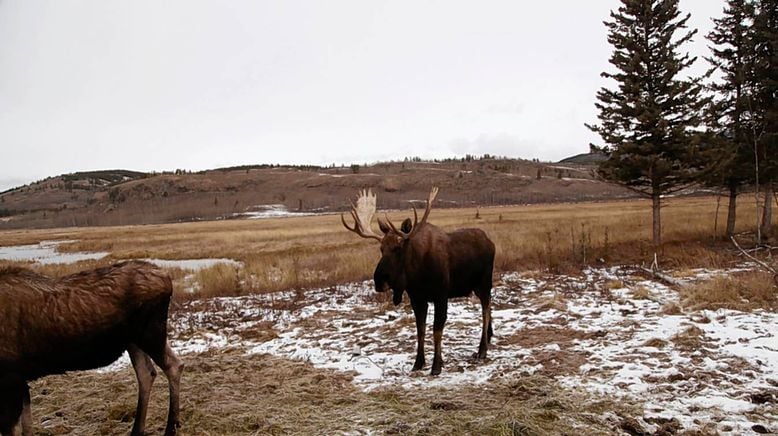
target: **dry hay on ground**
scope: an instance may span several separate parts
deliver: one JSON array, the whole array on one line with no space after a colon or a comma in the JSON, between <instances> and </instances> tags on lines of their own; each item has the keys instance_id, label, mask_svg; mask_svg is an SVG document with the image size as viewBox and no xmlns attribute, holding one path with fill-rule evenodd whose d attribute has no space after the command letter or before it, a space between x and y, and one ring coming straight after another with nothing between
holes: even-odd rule
<instances>
[{"instance_id":1,"label":"dry hay on ground","mask_svg":"<svg viewBox=\"0 0 778 436\"><path fill-rule=\"evenodd\" d=\"M486 434L542 434L579 432L605 434L613 432L619 422L600 417L603 410L616 411L625 415L636 412L629 405L591 398L587 394L561 391L552 379L540 376L526 376L482 385L409 390L387 387L367 393L353 385L349 375L314 368L311 364L260 354L245 355L242 351L231 349L189 355L182 386L182 434L197 435L260 434ZM33 385L33 403L36 429L41 435L126 434L130 430L135 408L135 376L128 367L117 371L102 373L93 371L47 378ZM162 434L167 406L166 381L159 377L153 392L148 423L150 433Z\"/></svg>"},{"instance_id":2,"label":"dry hay on ground","mask_svg":"<svg viewBox=\"0 0 778 436\"><path fill-rule=\"evenodd\" d=\"M172 342L187 364L182 391L184 434L607 434L744 432L778 427L778 349L774 348L778 315L765 309L749 312L681 309L677 291L634 275L629 268L588 269L578 276L561 276L541 273L504 275L494 291L494 344L485 363L471 360L480 332L480 305L466 299L452 302L444 338L444 373L431 379L426 372L407 373L413 361L415 338L413 316L406 306L394 308L366 282L303 292L291 292L187 302L173 309L171 323ZM135 403L135 381L125 359L108 369L48 378L33 385L35 424L47 434L123 434L129 430ZM151 429L162 430L167 399L164 378L159 378L153 396ZM673 303L680 309L668 314L664 309ZM718 275L726 272L706 271L697 275Z\"/></svg>"}]
</instances>

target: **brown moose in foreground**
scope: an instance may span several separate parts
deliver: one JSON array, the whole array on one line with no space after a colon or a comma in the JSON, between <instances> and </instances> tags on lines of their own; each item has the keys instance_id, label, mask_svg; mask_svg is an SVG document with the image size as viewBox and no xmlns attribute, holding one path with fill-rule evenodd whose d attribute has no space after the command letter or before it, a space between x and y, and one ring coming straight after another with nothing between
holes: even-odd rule
<instances>
[{"instance_id":1,"label":"brown moose in foreground","mask_svg":"<svg viewBox=\"0 0 778 436\"><path fill-rule=\"evenodd\" d=\"M342 224L349 230L364 238L370 238L380 241L382 257L377 266L374 275L375 288L378 293L393 289L393 301L396 306L402 301L403 291L407 292L416 318L417 336L417 353L413 370L419 370L425 365L424 340L429 302L434 304L433 334L435 347L431 375L438 375L442 369L441 342L443 330L447 317L448 298L467 297L474 291L480 300L482 308L482 331L478 352L474 355L478 359L484 359L493 333L491 322L491 309L490 305L495 247L493 243L481 229L470 228L447 232L427 222L432 204L439 190L433 187L429 195L424 214L420 223L414 206L414 222L407 218L398 230L387 217L386 221L378 220L383 236L376 235L370 227L376 208L376 196L369 190L361 191L356 203L351 209L351 215L354 220L353 227L349 226L341 214Z\"/></svg>"},{"instance_id":2,"label":"brown moose in foreground","mask_svg":"<svg viewBox=\"0 0 778 436\"><path fill-rule=\"evenodd\" d=\"M165 435L175 435L179 425L179 384L183 366L167 343L167 327L168 309L172 293L172 284L169 276L148 262L127 261L104 268L86 271L58 279L53 279L23 268L13 267L0 269L0 434L15 434L20 418L24 436L32 435L32 420L28 382L47 375L97 368L115 362L125 350L129 353L139 384L138 401L132 435L143 435L150 392L156 373L152 361L162 369L169 381L169 410Z\"/></svg>"}]
</instances>

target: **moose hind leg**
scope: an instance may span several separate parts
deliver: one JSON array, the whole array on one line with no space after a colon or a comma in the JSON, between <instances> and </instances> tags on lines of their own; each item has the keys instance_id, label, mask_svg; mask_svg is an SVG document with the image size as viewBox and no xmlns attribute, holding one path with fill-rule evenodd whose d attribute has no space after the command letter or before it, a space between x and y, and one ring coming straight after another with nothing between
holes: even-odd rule
<instances>
[{"instance_id":1,"label":"moose hind leg","mask_svg":"<svg viewBox=\"0 0 778 436\"><path fill-rule=\"evenodd\" d=\"M29 386L25 381L22 387L22 403L21 422L22 432L23 436L33 436L33 423L31 407L31 399L30 395Z\"/></svg>"},{"instance_id":2,"label":"moose hind leg","mask_svg":"<svg viewBox=\"0 0 778 436\"><path fill-rule=\"evenodd\" d=\"M138 385L138 399L135 419L131 433L133 436L145 434L145 425L147 414L149 400L153 383L156 377L156 371L149 356L135 345L131 344L127 350L136 374Z\"/></svg>"},{"instance_id":3,"label":"moose hind leg","mask_svg":"<svg viewBox=\"0 0 778 436\"><path fill-rule=\"evenodd\" d=\"M442 351L442 340L443 330L447 317L447 301L445 300L442 302L436 302L435 305L434 321L433 326L434 349L433 365L432 363L431 375L435 376L440 374L443 366Z\"/></svg>"},{"instance_id":4,"label":"moose hind leg","mask_svg":"<svg viewBox=\"0 0 778 436\"><path fill-rule=\"evenodd\" d=\"M27 387L22 377L16 374L0 373L0 434L4 435L18 435L22 416L24 412L25 394ZM29 427L29 434L32 434L32 429Z\"/></svg>"},{"instance_id":5,"label":"moose hind leg","mask_svg":"<svg viewBox=\"0 0 778 436\"><path fill-rule=\"evenodd\" d=\"M180 424L179 411L180 413L180 384L181 374L184 368L183 364L174 353L169 344L165 343L163 355L151 355L152 359L162 370L168 380L169 386L169 410L165 433L166 436L171 436L176 434Z\"/></svg>"},{"instance_id":6,"label":"moose hind leg","mask_svg":"<svg viewBox=\"0 0 778 436\"><path fill-rule=\"evenodd\" d=\"M412 371L416 371L422 369L425 363L424 350L424 345L426 329L426 319L428 311L428 304L427 301L413 304L413 308L414 312L417 331L417 352L415 362Z\"/></svg>"},{"instance_id":7,"label":"moose hind leg","mask_svg":"<svg viewBox=\"0 0 778 436\"><path fill-rule=\"evenodd\" d=\"M487 352L492 335L491 312L490 293L486 291L486 293L479 295L482 308L482 332L478 350L474 357L477 359L485 359L487 355Z\"/></svg>"}]
</instances>

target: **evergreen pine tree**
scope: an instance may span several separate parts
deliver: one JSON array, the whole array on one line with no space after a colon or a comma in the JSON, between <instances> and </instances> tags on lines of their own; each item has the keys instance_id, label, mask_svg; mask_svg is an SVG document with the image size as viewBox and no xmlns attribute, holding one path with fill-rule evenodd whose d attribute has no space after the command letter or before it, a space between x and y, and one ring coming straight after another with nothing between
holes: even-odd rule
<instances>
[{"instance_id":1,"label":"evergreen pine tree","mask_svg":"<svg viewBox=\"0 0 778 436\"><path fill-rule=\"evenodd\" d=\"M752 27L755 11L751 0L728 0L721 18L713 19L715 27L708 36L713 54L708 60L720 75L720 79L711 85L711 89L716 93L716 98L712 101L709 122L712 132L716 135L711 139L715 150L714 161L718 168L708 176L708 183L727 189L729 194L729 205L726 232L727 236L733 235L736 222L736 205L737 197L743 187L754 182L754 148L749 138L750 108L752 89L750 85L753 75L754 53Z\"/></svg>"},{"instance_id":2,"label":"evergreen pine tree","mask_svg":"<svg viewBox=\"0 0 778 436\"><path fill-rule=\"evenodd\" d=\"M697 30L686 31L689 15L681 16L677 0L623 0L617 12L611 12L611 21L605 22L608 32L608 41L615 48L609 62L619 71L612 73L604 72L602 76L614 80L619 86L615 89L603 88L597 93L600 124L587 126L602 137L611 156L599 166L599 173L605 178L618 183L652 199L653 223L653 240L655 247L661 246L661 230L660 209L662 196L688 186L698 175L702 164L694 130L702 123L702 111L705 101L701 95L701 79L684 79L681 73L694 63L695 59L677 51L692 39Z\"/></svg>"},{"instance_id":3,"label":"evergreen pine tree","mask_svg":"<svg viewBox=\"0 0 778 436\"><path fill-rule=\"evenodd\" d=\"M755 57L754 91L755 95L753 105L755 124L753 129L754 135L753 141L759 164L758 172L759 182L766 187L763 217L761 224L760 235L769 237L771 228L771 207L775 185L778 181L778 0L758 0L755 2L757 13L753 23L754 35Z\"/></svg>"}]
</instances>

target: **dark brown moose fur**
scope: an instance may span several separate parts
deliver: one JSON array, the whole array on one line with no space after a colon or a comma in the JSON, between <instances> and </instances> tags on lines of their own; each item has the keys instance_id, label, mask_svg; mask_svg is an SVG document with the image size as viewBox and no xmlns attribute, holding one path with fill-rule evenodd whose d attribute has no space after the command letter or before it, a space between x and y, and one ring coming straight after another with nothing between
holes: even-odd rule
<instances>
[{"instance_id":1,"label":"dark brown moose fur","mask_svg":"<svg viewBox=\"0 0 778 436\"><path fill-rule=\"evenodd\" d=\"M21 377L15 374L0 374L0 434L5 435L12 434L22 412L23 401L24 401L25 384Z\"/></svg>"},{"instance_id":2,"label":"dark brown moose fur","mask_svg":"<svg viewBox=\"0 0 778 436\"><path fill-rule=\"evenodd\" d=\"M382 258L376 268L374 275L376 291L393 290L395 305L400 303L403 291L407 293L416 318L417 336L417 353L413 370L420 370L425 365L424 340L429 302L434 305L433 337L435 347L431 375L440 374L442 367L441 342L443 329L447 318L448 299L468 296L474 291L481 302L483 314L483 330L476 358L485 359L492 333L490 304L495 247L483 230L470 228L457 230L448 233L429 223L422 223L413 237L404 241L390 228L382 224L381 229L385 234L381 244ZM402 227L410 231L410 220L406 220Z\"/></svg>"},{"instance_id":3,"label":"dark brown moose fur","mask_svg":"<svg viewBox=\"0 0 778 436\"><path fill-rule=\"evenodd\" d=\"M413 370L420 370L425 365L424 350L424 341L429 303L434 305L433 335L435 349L431 374L438 375L441 371L443 363L441 349L442 332L447 318L448 299L468 296L474 292L480 300L482 307L482 333L476 359L484 359L493 333L490 307L495 246L483 230L470 228L447 232L427 222L432 204L439 190L433 187L430 193L424 215L420 222L414 207L414 222L407 218L398 231L389 220L378 222L383 236L376 235L370 227L376 208L376 197L371 190L362 190L350 212L355 224L349 226L341 215L343 226L362 237L380 241L382 257L374 272L375 289L379 292L393 290L394 305L400 304L404 291L408 294L416 318L417 336L417 353Z\"/></svg>"},{"instance_id":4,"label":"dark brown moose fur","mask_svg":"<svg viewBox=\"0 0 778 436\"><path fill-rule=\"evenodd\" d=\"M0 414L0 432L10 435L20 418L24 435L32 434L32 421L29 403L29 388L26 382L48 375L101 367L116 361L124 351L128 351L139 382L138 406L132 435L143 434L151 385L156 374L152 361L161 368L170 382L170 401L166 435L175 434L179 425L179 380L183 367L167 344L167 326L168 308L172 294L171 278L157 267L147 262L130 261L57 279L53 279L26 269L13 267L0 269L0 389L0 406L14 411L22 400L22 413Z\"/></svg>"}]
</instances>

